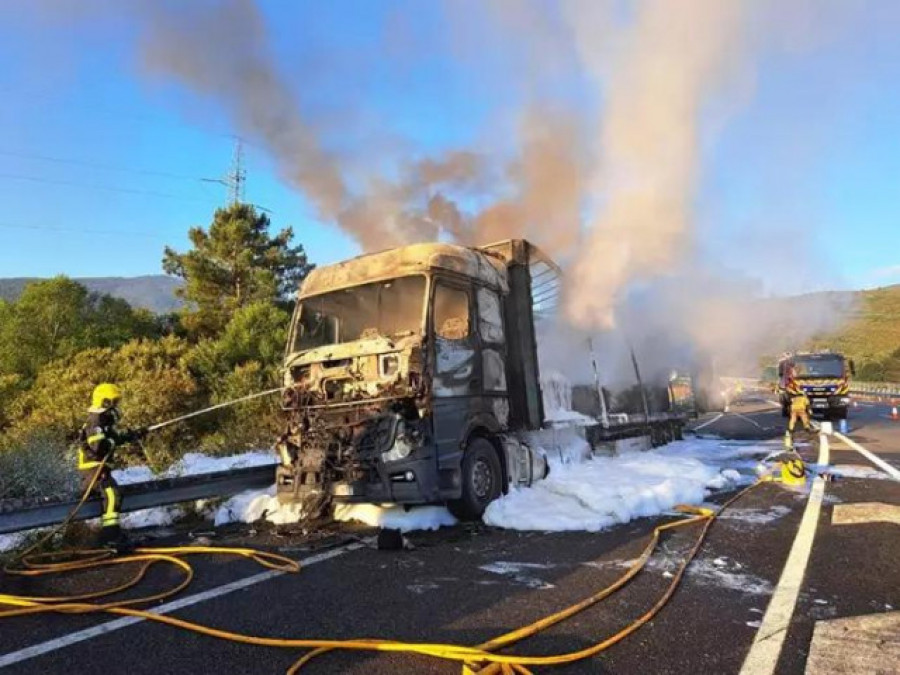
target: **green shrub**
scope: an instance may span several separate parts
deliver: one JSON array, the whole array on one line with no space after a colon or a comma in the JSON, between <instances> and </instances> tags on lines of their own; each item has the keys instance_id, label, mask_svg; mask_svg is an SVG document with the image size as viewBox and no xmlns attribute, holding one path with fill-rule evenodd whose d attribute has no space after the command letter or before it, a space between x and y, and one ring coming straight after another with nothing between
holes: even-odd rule
<instances>
[{"instance_id":1,"label":"green shrub","mask_svg":"<svg viewBox=\"0 0 900 675\"><path fill-rule=\"evenodd\" d=\"M247 450L270 447L283 426L283 416L278 395L274 394L243 402L217 412L211 420L211 428L202 441L201 450L209 454L225 455ZM258 362L252 361L236 367L216 383L211 403L219 403L233 400L278 386L277 369L264 367Z\"/></svg>"},{"instance_id":2,"label":"green shrub","mask_svg":"<svg viewBox=\"0 0 900 675\"><path fill-rule=\"evenodd\" d=\"M146 310L135 310L124 300L90 292L85 286L64 276L28 283L16 303L0 303L0 373L16 374L30 382L44 365L58 359L70 357L90 347L117 347L132 339L143 337L155 337L160 330L155 318Z\"/></svg>"},{"instance_id":3,"label":"green shrub","mask_svg":"<svg viewBox=\"0 0 900 675\"><path fill-rule=\"evenodd\" d=\"M23 390L23 384L21 376L14 374L4 375L0 374L0 433L12 423L16 400Z\"/></svg>"},{"instance_id":4,"label":"green shrub","mask_svg":"<svg viewBox=\"0 0 900 675\"><path fill-rule=\"evenodd\" d=\"M78 491L80 480L74 461L74 457L63 437L44 430L38 430L23 436L4 439L0 444L0 494L5 499L29 499L54 496L74 496Z\"/></svg>"},{"instance_id":5,"label":"green shrub","mask_svg":"<svg viewBox=\"0 0 900 675\"><path fill-rule=\"evenodd\" d=\"M74 474L74 459L65 457L66 444L73 442L86 417L93 388L101 382L113 382L123 390L121 428L147 426L277 386L289 314L270 302L256 302L237 310L218 339L206 339L195 345L173 334L159 339L135 339L118 346L94 346L40 365L30 381L18 375L0 375L0 446L3 450L3 472L7 475L0 494L48 494L66 481L60 476ZM143 441L143 453L125 447L117 453L116 464L147 463L158 472L181 458L187 450L222 455L270 446L282 427L279 397L273 395L179 422L152 433ZM114 303L104 302L97 305L110 315L122 314L123 308ZM46 459L46 468L37 470Z\"/></svg>"},{"instance_id":6,"label":"green shrub","mask_svg":"<svg viewBox=\"0 0 900 675\"><path fill-rule=\"evenodd\" d=\"M210 404L222 403L278 386L281 362L290 317L287 312L268 302L256 302L237 310L218 338L202 340L190 353L188 361L210 396ZM202 433L201 451L211 454L229 454L249 449L270 446L282 425L280 403L277 394L238 404L205 416L198 423Z\"/></svg>"},{"instance_id":7,"label":"green shrub","mask_svg":"<svg viewBox=\"0 0 900 675\"><path fill-rule=\"evenodd\" d=\"M8 446L40 430L61 437L76 433L85 420L92 390L98 384L105 381L117 383L123 392L121 428L144 426L176 417L201 407L206 402L186 364L185 357L190 348L187 342L172 336L157 340L135 340L117 349L91 349L80 352L72 357L52 362L40 370L32 388L18 399L15 405L16 420L6 434ZM198 441L193 424L177 424L150 435L144 443L152 466L157 469L163 468L179 458L187 450L196 447Z\"/></svg>"},{"instance_id":8,"label":"green shrub","mask_svg":"<svg viewBox=\"0 0 900 675\"><path fill-rule=\"evenodd\" d=\"M189 355L190 366L211 389L222 386L222 379L227 377L236 367L254 361L268 366L278 367L283 356L290 316L286 311L268 302L257 302L237 310L219 337L200 341Z\"/></svg>"}]
</instances>

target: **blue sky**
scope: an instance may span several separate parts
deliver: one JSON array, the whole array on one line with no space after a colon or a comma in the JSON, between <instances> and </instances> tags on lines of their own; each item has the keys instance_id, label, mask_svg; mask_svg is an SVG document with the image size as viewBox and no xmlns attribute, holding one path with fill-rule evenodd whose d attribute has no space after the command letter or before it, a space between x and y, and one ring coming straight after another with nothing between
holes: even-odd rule
<instances>
[{"instance_id":1,"label":"blue sky","mask_svg":"<svg viewBox=\"0 0 900 675\"><path fill-rule=\"evenodd\" d=\"M23 0L4 3L0 16L0 97L0 276L128 276L159 273L163 246L185 248L187 228L208 223L213 209L225 201L225 187L201 180L222 176L229 166L235 130L223 111L169 83L143 76L134 51L141 20L114 16L95 21L79 17L42 15ZM864 3L853 25L807 49L766 49L754 56L752 84L740 104L704 138L702 181L697 199L697 230L701 243L727 267L765 277L768 265L787 265L799 255L814 262L797 264L799 289L865 287L900 282L900 50L898 12L883 10L888 3ZM332 3L262 2L274 59L314 120L328 127L329 142L338 150L363 146L388 157L412 147L420 156L458 146L501 147L514 143L506 136L508 115L534 93L517 74L529 61L513 46L473 54L446 25L451 19L438 3L345 1ZM272 159L258 144L247 146L247 200L270 209L276 227L291 225L314 262L326 264L358 253L359 245L332 223L321 220L302 194L280 179ZM603 97L586 89L583 76L562 69L541 81L541 93L566 106L591 108ZM477 12L478 3L462 3L463 12Z\"/></svg>"}]
</instances>

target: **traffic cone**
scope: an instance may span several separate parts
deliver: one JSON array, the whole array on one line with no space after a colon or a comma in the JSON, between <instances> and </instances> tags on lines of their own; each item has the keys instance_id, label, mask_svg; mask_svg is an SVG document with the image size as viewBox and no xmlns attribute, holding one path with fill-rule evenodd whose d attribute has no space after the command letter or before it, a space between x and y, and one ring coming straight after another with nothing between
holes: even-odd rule
<instances>
[{"instance_id":1,"label":"traffic cone","mask_svg":"<svg viewBox=\"0 0 900 675\"><path fill-rule=\"evenodd\" d=\"M890 419L894 421L900 421L900 413L898 413L898 409L896 405L894 405L891 410L891 412Z\"/></svg>"}]
</instances>

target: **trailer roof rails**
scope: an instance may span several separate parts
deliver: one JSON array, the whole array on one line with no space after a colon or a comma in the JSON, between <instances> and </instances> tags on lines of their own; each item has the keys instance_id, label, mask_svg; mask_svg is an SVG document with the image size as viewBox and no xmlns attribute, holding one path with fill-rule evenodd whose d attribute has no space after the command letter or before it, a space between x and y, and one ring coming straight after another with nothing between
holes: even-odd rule
<instances>
[{"instance_id":1,"label":"trailer roof rails","mask_svg":"<svg viewBox=\"0 0 900 675\"><path fill-rule=\"evenodd\" d=\"M535 320L540 321L552 318L557 310L562 286L562 269L552 258L531 242L523 239L507 239L477 247L485 254L494 256L508 262L512 260L528 264L532 283L532 309Z\"/></svg>"}]
</instances>

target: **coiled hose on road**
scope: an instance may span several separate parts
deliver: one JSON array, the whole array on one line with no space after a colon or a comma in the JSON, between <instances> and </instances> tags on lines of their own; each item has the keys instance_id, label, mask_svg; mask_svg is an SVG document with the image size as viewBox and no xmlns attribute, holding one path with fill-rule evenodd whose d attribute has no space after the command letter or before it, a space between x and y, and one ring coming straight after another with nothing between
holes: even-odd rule
<instances>
[{"instance_id":1,"label":"coiled hose on road","mask_svg":"<svg viewBox=\"0 0 900 675\"><path fill-rule=\"evenodd\" d=\"M712 524L718 515L763 481L758 481L731 497L717 511L687 506L677 508L690 517L656 527L641 555L621 577L607 587L560 611L474 647L450 644L405 642L381 639L361 639L345 640L268 638L231 632L133 607L169 598L185 589L195 574L184 556L202 554L239 556L248 558L269 569L292 573L300 572L299 562L277 554L253 549L198 546L178 547L139 547L131 555L117 556L108 549L73 550L47 553L33 553L68 523L87 499L102 470L102 464L95 473L76 507L62 523L20 554L3 570L6 574L23 577L39 577L127 564L139 564L137 571L128 581L107 589L74 596L24 596L0 593L0 604L15 607L0 612L0 619L47 613L82 614L99 612L139 618L165 624L211 637L250 645L311 650L290 667L289 675L297 672L314 658L332 650L371 651L411 653L460 662L464 672L485 675L530 674L529 666L561 665L594 656L625 638L653 618L672 597L690 563L699 551ZM624 586L644 568L665 531L703 523L694 543L662 596L646 613L614 634L586 648L568 653L540 656L497 654L496 650L507 647L561 622L601 601ZM101 599L134 587L143 579L149 569L156 563L167 563L181 570L185 577L172 588L148 596L104 603Z\"/></svg>"}]
</instances>

